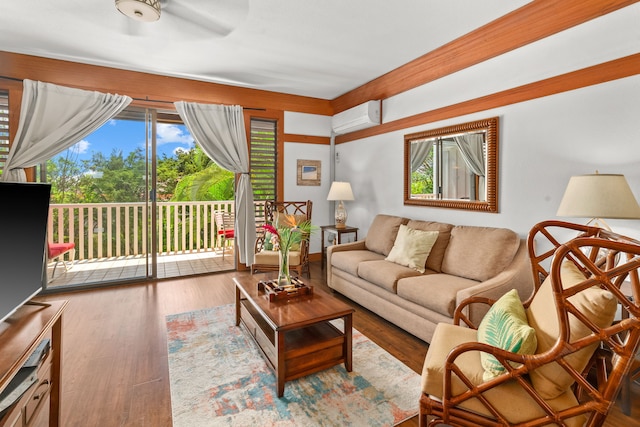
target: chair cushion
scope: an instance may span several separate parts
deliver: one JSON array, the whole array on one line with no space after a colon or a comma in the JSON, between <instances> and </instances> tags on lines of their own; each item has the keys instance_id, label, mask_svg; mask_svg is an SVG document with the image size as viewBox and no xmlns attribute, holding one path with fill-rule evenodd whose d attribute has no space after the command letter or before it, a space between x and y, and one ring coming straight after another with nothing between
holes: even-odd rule
<instances>
[{"instance_id":1,"label":"chair cushion","mask_svg":"<svg viewBox=\"0 0 640 427\"><path fill-rule=\"evenodd\" d=\"M254 264L265 265L279 265L279 251L263 250L255 254L255 259ZM289 266L298 266L300 263L300 251L289 251Z\"/></svg>"},{"instance_id":2,"label":"chair cushion","mask_svg":"<svg viewBox=\"0 0 640 427\"><path fill-rule=\"evenodd\" d=\"M491 307L479 325L477 333L477 341L518 354L534 354L537 346L536 331L529 326L524 308L517 291L513 289L497 300ZM505 372L506 368L492 354L481 352L481 363L485 371L483 377L487 381Z\"/></svg>"},{"instance_id":3,"label":"chair cushion","mask_svg":"<svg viewBox=\"0 0 640 427\"><path fill-rule=\"evenodd\" d=\"M413 229L401 223L394 244L386 260L398 264L411 268L421 273L425 273L425 266L427 258L438 236L438 231L425 231Z\"/></svg>"},{"instance_id":4,"label":"chair cushion","mask_svg":"<svg viewBox=\"0 0 640 427\"><path fill-rule=\"evenodd\" d=\"M421 388L423 392L441 400L443 396L444 386L445 362L450 351L458 345L469 342L476 342L476 331L472 329L444 323L439 323L436 328L429 347L423 367ZM518 423L546 415L540 407L516 381L510 380L485 392L484 396L494 405L501 409L502 413L510 423ZM474 385L483 383L484 370L480 358L480 351L471 351L464 353L455 360L456 364ZM569 408L578 404L577 400L572 392L569 390L557 398L546 402L556 411ZM472 399L464 402L459 406L488 417L493 416L478 399ZM462 393L468 389L456 375L452 375L452 394L457 395ZM584 417L581 415L565 421L568 426L576 427L584 425Z\"/></svg>"},{"instance_id":5,"label":"chair cushion","mask_svg":"<svg viewBox=\"0 0 640 427\"><path fill-rule=\"evenodd\" d=\"M387 256L392 248L400 225L408 223L408 219L396 216L382 214L378 214L374 219L368 231L365 241L365 245L368 250Z\"/></svg>"},{"instance_id":6,"label":"chair cushion","mask_svg":"<svg viewBox=\"0 0 640 427\"><path fill-rule=\"evenodd\" d=\"M410 220L406 225L411 228L418 230L433 231L438 231L438 236L430 252L426 262L426 268L435 272L441 272L442 263L447 246L449 242L453 225L446 223L418 220Z\"/></svg>"},{"instance_id":7,"label":"chair cushion","mask_svg":"<svg viewBox=\"0 0 640 427\"><path fill-rule=\"evenodd\" d=\"M48 259L53 259L75 248L75 243L71 242L67 243L48 243L47 247L48 251Z\"/></svg>"},{"instance_id":8,"label":"chair cushion","mask_svg":"<svg viewBox=\"0 0 640 427\"><path fill-rule=\"evenodd\" d=\"M218 233L218 235L222 235L226 238L233 238L234 236L234 230L219 230Z\"/></svg>"},{"instance_id":9,"label":"chair cushion","mask_svg":"<svg viewBox=\"0 0 640 427\"><path fill-rule=\"evenodd\" d=\"M442 272L480 281L485 281L495 276L506 268L513 259L520 245L520 238L514 231L502 228L479 227L471 226L457 226L452 229L450 238L442 264Z\"/></svg>"},{"instance_id":10,"label":"chair cushion","mask_svg":"<svg viewBox=\"0 0 640 427\"><path fill-rule=\"evenodd\" d=\"M527 311L529 325L535 329L538 343L536 354L545 352L552 348L559 338L560 332L551 283L551 274L543 283L536 294ZM592 287L578 293L568 299L584 316L599 327L606 327L612 324L617 307L617 300L610 292L597 287ZM566 391L575 381L556 361L534 370L530 374L531 380L535 388L543 397L550 399L558 396ZM561 281L564 289L568 289L585 280L583 273L571 261L565 261L561 267ZM569 355L563 359L579 372L583 371L590 359L598 344L597 342L592 345ZM589 336L593 332L575 316L569 314L570 342Z\"/></svg>"}]
</instances>

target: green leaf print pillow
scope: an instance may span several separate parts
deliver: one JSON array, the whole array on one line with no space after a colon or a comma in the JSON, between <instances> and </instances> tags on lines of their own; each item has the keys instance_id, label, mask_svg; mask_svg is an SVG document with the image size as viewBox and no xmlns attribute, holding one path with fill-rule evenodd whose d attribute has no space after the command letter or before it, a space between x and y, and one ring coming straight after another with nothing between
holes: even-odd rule
<instances>
[{"instance_id":1,"label":"green leaf print pillow","mask_svg":"<svg viewBox=\"0 0 640 427\"><path fill-rule=\"evenodd\" d=\"M535 330L529 326L524 308L516 290L514 289L505 294L497 301L493 305L480 323L477 336L479 342L488 344L517 354L534 354L537 347L537 342ZM491 354L483 352L480 354L482 366L484 370L483 379L487 381L505 372L506 368Z\"/></svg>"}]
</instances>

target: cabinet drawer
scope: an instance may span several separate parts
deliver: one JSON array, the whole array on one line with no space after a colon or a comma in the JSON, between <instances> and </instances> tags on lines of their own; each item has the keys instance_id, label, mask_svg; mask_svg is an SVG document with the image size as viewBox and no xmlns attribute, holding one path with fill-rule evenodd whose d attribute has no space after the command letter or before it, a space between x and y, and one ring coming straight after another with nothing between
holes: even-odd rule
<instances>
[{"instance_id":1,"label":"cabinet drawer","mask_svg":"<svg viewBox=\"0 0 640 427\"><path fill-rule=\"evenodd\" d=\"M23 427L23 407L18 403L7 413L0 420L0 426L5 427Z\"/></svg>"},{"instance_id":2,"label":"cabinet drawer","mask_svg":"<svg viewBox=\"0 0 640 427\"><path fill-rule=\"evenodd\" d=\"M246 328L250 334L251 336L255 337L256 335L257 325L255 321L244 305L241 305L241 318Z\"/></svg>"},{"instance_id":3,"label":"cabinet drawer","mask_svg":"<svg viewBox=\"0 0 640 427\"><path fill-rule=\"evenodd\" d=\"M51 387L51 383L50 379L40 379L38 384L34 391L34 392L30 399L27 403L25 407L25 421L27 426L31 422L33 417L42 406L47 402L47 398L49 391Z\"/></svg>"},{"instance_id":4,"label":"cabinet drawer","mask_svg":"<svg viewBox=\"0 0 640 427\"><path fill-rule=\"evenodd\" d=\"M40 367L38 370L38 382L30 390L28 394L30 395L29 400L25 402L24 413L25 425L29 425L34 421L34 417L46 402L51 386L51 353L50 351L46 358L42 362Z\"/></svg>"}]
</instances>

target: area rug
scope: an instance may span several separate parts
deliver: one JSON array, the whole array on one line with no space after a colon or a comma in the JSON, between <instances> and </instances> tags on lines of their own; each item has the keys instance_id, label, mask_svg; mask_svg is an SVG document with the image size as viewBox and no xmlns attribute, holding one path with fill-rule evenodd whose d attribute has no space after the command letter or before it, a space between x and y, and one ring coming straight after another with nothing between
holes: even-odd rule
<instances>
[{"instance_id":1,"label":"area rug","mask_svg":"<svg viewBox=\"0 0 640 427\"><path fill-rule=\"evenodd\" d=\"M420 376L354 329L353 334L353 372L347 372L342 364L315 374L285 383L284 397L278 398L276 394L276 378L255 344L242 328L235 326L235 310L233 304L208 309L167 316L168 351L173 427L217 426L392 426L417 414L420 385Z\"/></svg>"}]
</instances>

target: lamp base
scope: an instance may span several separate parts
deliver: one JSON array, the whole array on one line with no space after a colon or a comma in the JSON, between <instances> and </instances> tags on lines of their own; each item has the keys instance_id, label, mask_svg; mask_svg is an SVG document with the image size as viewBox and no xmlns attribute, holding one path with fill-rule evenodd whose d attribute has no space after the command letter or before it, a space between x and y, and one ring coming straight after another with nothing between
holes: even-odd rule
<instances>
[{"instance_id":1,"label":"lamp base","mask_svg":"<svg viewBox=\"0 0 640 427\"><path fill-rule=\"evenodd\" d=\"M347 213L346 209L342 201L339 201L335 208L335 227L339 229L342 229L346 227Z\"/></svg>"},{"instance_id":2,"label":"lamp base","mask_svg":"<svg viewBox=\"0 0 640 427\"><path fill-rule=\"evenodd\" d=\"M612 230L608 223L606 222L601 218L593 218L588 221L586 225L601 228L611 232Z\"/></svg>"}]
</instances>

